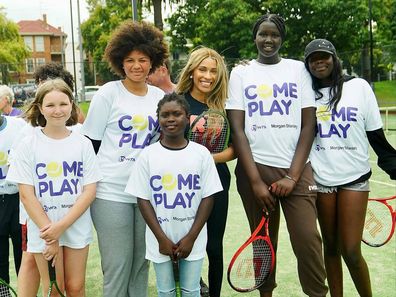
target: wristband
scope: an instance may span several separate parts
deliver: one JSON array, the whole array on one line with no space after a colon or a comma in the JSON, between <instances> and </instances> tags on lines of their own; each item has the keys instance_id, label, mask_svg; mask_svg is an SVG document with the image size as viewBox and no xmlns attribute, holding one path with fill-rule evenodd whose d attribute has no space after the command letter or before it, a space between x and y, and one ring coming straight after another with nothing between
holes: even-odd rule
<instances>
[{"instance_id":1,"label":"wristband","mask_svg":"<svg viewBox=\"0 0 396 297\"><path fill-rule=\"evenodd\" d=\"M297 181L290 176L286 174L284 177L285 178L286 178L292 181L296 184L297 184Z\"/></svg>"}]
</instances>

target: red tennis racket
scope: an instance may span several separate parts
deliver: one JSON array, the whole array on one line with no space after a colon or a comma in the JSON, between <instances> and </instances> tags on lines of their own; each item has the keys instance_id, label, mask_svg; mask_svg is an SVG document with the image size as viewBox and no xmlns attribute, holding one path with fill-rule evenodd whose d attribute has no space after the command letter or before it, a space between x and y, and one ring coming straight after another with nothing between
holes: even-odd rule
<instances>
[{"instance_id":1,"label":"red tennis racket","mask_svg":"<svg viewBox=\"0 0 396 297\"><path fill-rule=\"evenodd\" d=\"M374 247L378 247L382 246L388 242L392 238L395 228L396 216L396 212L388 202L391 200L396 199L396 196L385 198L370 198L368 201L365 223L363 233L362 241L368 245Z\"/></svg>"},{"instance_id":2,"label":"red tennis racket","mask_svg":"<svg viewBox=\"0 0 396 297\"><path fill-rule=\"evenodd\" d=\"M261 286L266 281L273 270L275 261L275 255L273 247L269 237L268 228L269 216L264 214L256 229L249 238L236 252L232 258L227 270L227 278L230 285L233 289L239 292L249 292L254 290ZM263 236L258 234L264 232Z\"/></svg>"},{"instance_id":3,"label":"red tennis racket","mask_svg":"<svg viewBox=\"0 0 396 297\"><path fill-rule=\"evenodd\" d=\"M188 135L189 140L196 142L205 146L212 153L217 153L221 152L227 148L228 146L230 131L230 127L229 122L227 118L224 113L217 111L213 110L209 110L202 113L202 114L195 118L190 127Z\"/></svg>"}]
</instances>

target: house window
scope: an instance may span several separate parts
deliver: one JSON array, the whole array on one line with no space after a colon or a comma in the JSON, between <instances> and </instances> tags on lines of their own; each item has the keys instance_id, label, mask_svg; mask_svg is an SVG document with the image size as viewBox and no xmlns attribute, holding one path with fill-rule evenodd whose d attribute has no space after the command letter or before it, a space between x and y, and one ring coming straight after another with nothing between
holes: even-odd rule
<instances>
[{"instance_id":1,"label":"house window","mask_svg":"<svg viewBox=\"0 0 396 297\"><path fill-rule=\"evenodd\" d=\"M31 36L24 36L23 39L24 37L24 42L27 47L32 51L33 49L33 37Z\"/></svg>"},{"instance_id":2,"label":"house window","mask_svg":"<svg viewBox=\"0 0 396 297\"><path fill-rule=\"evenodd\" d=\"M35 39L35 48L36 52L44 52L44 37L42 36L36 36Z\"/></svg>"},{"instance_id":3,"label":"house window","mask_svg":"<svg viewBox=\"0 0 396 297\"><path fill-rule=\"evenodd\" d=\"M45 58L36 58L36 67L38 67L45 64Z\"/></svg>"},{"instance_id":4,"label":"house window","mask_svg":"<svg viewBox=\"0 0 396 297\"><path fill-rule=\"evenodd\" d=\"M33 73L34 71L34 60L31 58L27 59L26 60L26 72L29 73Z\"/></svg>"}]
</instances>

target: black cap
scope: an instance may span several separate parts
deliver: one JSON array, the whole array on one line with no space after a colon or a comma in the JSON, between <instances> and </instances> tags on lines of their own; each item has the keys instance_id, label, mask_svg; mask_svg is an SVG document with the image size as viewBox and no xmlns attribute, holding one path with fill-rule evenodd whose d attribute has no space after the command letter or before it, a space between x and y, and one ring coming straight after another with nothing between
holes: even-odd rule
<instances>
[{"instance_id":1,"label":"black cap","mask_svg":"<svg viewBox=\"0 0 396 297\"><path fill-rule=\"evenodd\" d=\"M312 53L317 52L325 52L333 55L336 56L336 50L333 44L329 41L325 39L315 39L310 42L306 47L304 53L304 55L305 61Z\"/></svg>"}]
</instances>

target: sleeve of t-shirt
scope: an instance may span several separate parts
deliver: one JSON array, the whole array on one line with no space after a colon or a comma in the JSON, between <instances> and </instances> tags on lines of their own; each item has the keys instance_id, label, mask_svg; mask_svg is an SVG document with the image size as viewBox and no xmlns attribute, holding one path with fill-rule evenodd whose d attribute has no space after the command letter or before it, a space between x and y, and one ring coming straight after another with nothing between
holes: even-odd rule
<instances>
[{"instance_id":1,"label":"sleeve of t-shirt","mask_svg":"<svg viewBox=\"0 0 396 297\"><path fill-rule=\"evenodd\" d=\"M108 121L111 111L113 100L116 95L114 92L116 91L115 86L116 82L111 82L101 87L92 99L90 105L87 116L85 120L81 129L81 134L85 135L94 140L102 140Z\"/></svg>"},{"instance_id":2,"label":"sleeve of t-shirt","mask_svg":"<svg viewBox=\"0 0 396 297\"><path fill-rule=\"evenodd\" d=\"M300 76L301 78L301 100L302 100L301 104L301 108L315 107L315 93L312 86L312 79L309 73L306 69L304 65L302 65L301 70Z\"/></svg>"},{"instance_id":3,"label":"sleeve of t-shirt","mask_svg":"<svg viewBox=\"0 0 396 297\"><path fill-rule=\"evenodd\" d=\"M6 179L11 182L21 184L34 185L34 181L33 154L31 151L31 148L28 143L24 142L19 145L16 148L13 152L13 156L10 161L10 166L7 175Z\"/></svg>"},{"instance_id":4,"label":"sleeve of t-shirt","mask_svg":"<svg viewBox=\"0 0 396 297\"><path fill-rule=\"evenodd\" d=\"M246 66L239 65L232 70L230 75L228 95L229 96L227 100L226 99L225 109L236 110L243 110L245 109L244 105L243 94L243 82L241 74L241 67L248 67Z\"/></svg>"},{"instance_id":5,"label":"sleeve of t-shirt","mask_svg":"<svg viewBox=\"0 0 396 297\"><path fill-rule=\"evenodd\" d=\"M147 154L148 149L147 148L142 151L134 165L131 171L128 181L126 185L125 192L130 194L133 196L146 200L150 200L151 195L151 191L149 185L149 171L148 152Z\"/></svg>"},{"instance_id":6,"label":"sleeve of t-shirt","mask_svg":"<svg viewBox=\"0 0 396 297\"><path fill-rule=\"evenodd\" d=\"M209 152L210 151L208 151L204 153L204 157L203 164L204 167L202 171L202 197L205 198L223 190L219 176L213 158Z\"/></svg>"},{"instance_id":7,"label":"sleeve of t-shirt","mask_svg":"<svg viewBox=\"0 0 396 297\"><path fill-rule=\"evenodd\" d=\"M374 93L371 87L365 80L361 79L364 90L365 97L366 101L366 104L364 105L366 117L365 118L365 130L367 131L371 131L379 129L383 127L381 116L379 110L378 104Z\"/></svg>"},{"instance_id":8,"label":"sleeve of t-shirt","mask_svg":"<svg viewBox=\"0 0 396 297\"><path fill-rule=\"evenodd\" d=\"M100 172L96 154L95 153L93 147L91 143L88 139L83 136L81 137L84 137L82 141L84 141L83 164L83 185L85 185L97 182L101 180L102 176Z\"/></svg>"}]
</instances>

